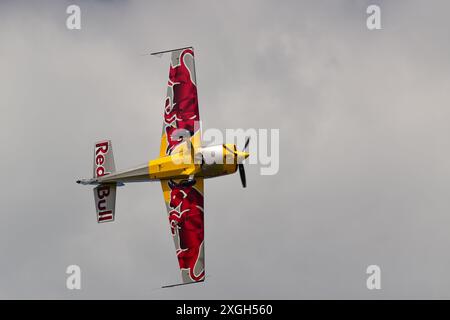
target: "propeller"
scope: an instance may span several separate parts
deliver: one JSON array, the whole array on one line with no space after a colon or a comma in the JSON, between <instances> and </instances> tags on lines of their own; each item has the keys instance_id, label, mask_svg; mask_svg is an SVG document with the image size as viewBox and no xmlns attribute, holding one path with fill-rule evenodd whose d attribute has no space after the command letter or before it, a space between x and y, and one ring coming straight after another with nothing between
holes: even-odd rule
<instances>
[{"instance_id":1,"label":"propeller","mask_svg":"<svg viewBox=\"0 0 450 320\"><path fill-rule=\"evenodd\" d=\"M244 147L243 151L246 151L249 145L250 139L250 137L247 137Z\"/></svg>"},{"instance_id":2,"label":"propeller","mask_svg":"<svg viewBox=\"0 0 450 320\"><path fill-rule=\"evenodd\" d=\"M239 172L241 181L243 188L246 188L246 178L244 166L242 162L238 164ZM250 140L250 137L247 137L244 147L245 148L241 151L243 152L246 152L248 148ZM246 159L244 157L244 159L242 161Z\"/></svg>"},{"instance_id":3,"label":"propeller","mask_svg":"<svg viewBox=\"0 0 450 320\"><path fill-rule=\"evenodd\" d=\"M246 188L246 178L244 166L241 162L241 164L238 164L239 172L241 181L243 188Z\"/></svg>"},{"instance_id":4,"label":"propeller","mask_svg":"<svg viewBox=\"0 0 450 320\"><path fill-rule=\"evenodd\" d=\"M248 155L245 150L247 150L249 145L250 137L247 137L246 141L245 142L244 148L242 151L230 150L225 144L225 148L232 153L236 154L238 168L241 181L243 188L246 188L246 178L245 169L243 163L242 163Z\"/></svg>"}]
</instances>

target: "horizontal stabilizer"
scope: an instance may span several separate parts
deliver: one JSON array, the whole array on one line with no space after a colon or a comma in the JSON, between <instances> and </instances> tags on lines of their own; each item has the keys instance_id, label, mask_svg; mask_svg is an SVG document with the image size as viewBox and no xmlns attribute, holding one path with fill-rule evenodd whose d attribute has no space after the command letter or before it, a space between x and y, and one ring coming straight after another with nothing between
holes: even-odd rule
<instances>
[{"instance_id":1,"label":"horizontal stabilizer","mask_svg":"<svg viewBox=\"0 0 450 320\"><path fill-rule=\"evenodd\" d=\"M116 184L102 184L93 189L94 191L95 204L96 208L97 218L98 223L109 222L114 221L115 213L116 186Z\"/></svg>"}]
</instances>

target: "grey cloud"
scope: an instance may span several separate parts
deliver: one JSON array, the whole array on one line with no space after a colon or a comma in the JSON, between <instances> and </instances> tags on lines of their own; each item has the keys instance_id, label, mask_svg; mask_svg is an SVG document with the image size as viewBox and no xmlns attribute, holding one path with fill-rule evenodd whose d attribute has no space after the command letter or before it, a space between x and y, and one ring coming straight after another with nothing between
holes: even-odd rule
<instances>
[{"instance_id":1,"label":"grey cloud","mask_svg":"<svg viewBox=\"0 0 450 320\"><path fill-rule=\"evenodd\" d=\"M0 5L0 146L3 183L0 188L0 298L169 298L181 299L192 298L449 298L448 226L450 222L448 195L449 167L449 83L447 3L375 1L382 7L382 31L367 31L365 8L374 1L332 1L160 2L137 1L79 1L82 11L82 31L70 31L65 28L65 9L71 2L4 1ZM200 108L204 128L280 128L280 173L274 176L260 176L258 166L247 166L248 189L242 190L237 175L206 181L205 198L207 281L203 284L163 290L160 285L179 282L179 273L159 184L131 184L118 190L116 222L102 226L96 223L91 190L75 184L77 178L91 174L92 146L97 139L112 139L117 168L131 167L158 155L169 58L155 59L141 53L185 46L195 46ZM82 291L68 291L65 287L65 267L77 263L82 269ZM365 288L367 265L378 264L382 270L382 290L376 293Z\"/></svg>"}]
</instances>

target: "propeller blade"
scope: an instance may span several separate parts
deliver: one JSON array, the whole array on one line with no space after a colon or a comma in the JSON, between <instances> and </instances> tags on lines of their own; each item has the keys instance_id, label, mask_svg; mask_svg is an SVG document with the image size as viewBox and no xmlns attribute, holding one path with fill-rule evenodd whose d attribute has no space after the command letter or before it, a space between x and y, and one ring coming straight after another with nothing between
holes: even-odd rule
<instances>
[{"instance_id":1,"label":"propeller blade","mask_svg":"<svg viewBox=\"0 0 450 320\"><path fill-rule=\"evenodd\" d=\"M246 178L244 166L243 164L238 164L239 170L239 172L243 188L246 188Z\"/></svg>"},{"instance_id":2,"label":"propeller blade","mask_svg":"<svg viewBox=\"0 0 450 320\"><path fill-rule=\"evenodd\" d=\"M247 137L244 147L243 151L246 151L248 147L250 141L250 137Z\"/></svg>"}]
</instances>

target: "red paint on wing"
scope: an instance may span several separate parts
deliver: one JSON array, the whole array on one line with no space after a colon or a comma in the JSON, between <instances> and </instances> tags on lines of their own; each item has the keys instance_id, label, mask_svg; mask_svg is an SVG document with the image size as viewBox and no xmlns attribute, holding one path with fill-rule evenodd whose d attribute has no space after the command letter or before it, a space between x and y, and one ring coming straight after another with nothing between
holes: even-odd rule
<instances>
[{"instance_id":1,"label":"red paint on wing","mask_svg":"<svg viewBox=\"0 0 450 320\"><path fill-rule=\"evenodd\" d=\"M172 88L173 92L173 97L167 96L165 102L164 125L168 144L166 154L170 154L175 147L182 141L182 139L171 137L175 130L180 129L187 130L192 137L194 133L194 125L195 121L199 121L199 114L196 84L191 79L190 71L186 65L184 59L185 55L191 55L194 57L193 49L186 49L181 52L179 65L175 66L170 65L168 86Z\"/></svg>"},{"instance_id":2,"label":"red paint on wing","mask_svg":"<svg viewBox=\"0 0 450 320\"><path fill-rule=\"evenodd\" d=\"M204 239L204 231L203 196L193 185L187 186L178 185L174 183L168 183L171 190L170 197L171 195L169 218L172 234L174 236L178 233L180 246L177 253L180 269L188 269L190 277L194 281L199 281L203 280L205 274L204 269L199 274L195 274L194 269L199 258L200 252Z\"/></svg>"}]
</instances>

